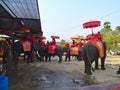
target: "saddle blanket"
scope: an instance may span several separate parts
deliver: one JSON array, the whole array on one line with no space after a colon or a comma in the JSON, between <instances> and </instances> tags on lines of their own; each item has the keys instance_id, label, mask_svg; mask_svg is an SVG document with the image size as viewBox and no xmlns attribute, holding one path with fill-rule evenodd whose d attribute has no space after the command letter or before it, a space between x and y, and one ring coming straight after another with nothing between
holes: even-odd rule
<instances>
[{"instance_id":1,"label":"saddle blanket","mask_svg":"<svg viewBox=\"0 0 120 90\"><path fill-rule=\"evenodd\" d=\"M31 49L31 43L28 41L21 41L24 51L30 51Z\"/></svg>"},{"instance_id":2,"label":"saddle blanket","mask_svg":"<svg viewBox=\"0 0 120 90\"><path fill-rule=\"evenodd\" d=\"M97 48L99 53L99 57L102 58L104 55L104 47L102 42L101 41L97 41L93 39L89 40L89 42L90 42Z\"/></svg>"},{"instance_id":3,"label":"saddle blanket","mask_svg":"<svg viewBox=\"0 0 120 90\"><path fill-rule=\"evenodd\" d=\"M50 45L48 48L48 53L53 54L55 54L55 50L56 46L54 45Z\"/></svg>"},{"instance_id":4,"label":"saddle blanket","mask_svg":"<svg viewBox=\"0 0 120 90\"><path fill-rule=\"evenodd\" d=\"M70 54L73 55L78 55L79 53L79 47L71 47L70 50Z\"/></svg>"}]
</instances>

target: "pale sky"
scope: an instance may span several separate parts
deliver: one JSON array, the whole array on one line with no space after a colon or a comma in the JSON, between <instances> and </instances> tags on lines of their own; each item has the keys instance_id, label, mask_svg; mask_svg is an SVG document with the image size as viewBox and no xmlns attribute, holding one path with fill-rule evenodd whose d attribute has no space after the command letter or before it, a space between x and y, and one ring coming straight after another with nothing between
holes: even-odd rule
<instances>
[{"instance_id":1,"label":"pale sky","mask_svg":"<svg viewBox=\"0 0 120 90\"><path fill-rule=\"evenodd\" d=\"M56 35L60 36L60 41L61 39L70 40L70 39L72 36L81 35L86 36L86 35L91 33L91 29L84 29L82 25L86 22L92 19L93 20L97 20L101 21L101 26L94 28L93 31L95 33L99 31L99 30L103 28L103 24L106 20L107 21L111 22L111 28L114 29L115 29L116 26L120 26L120 0L84 0L38 0L39 4L40 15L42 28L43 32L43 35L46 36L47 40L48 38L49 40L51 35Z\"/></svg>"}]
</instances>

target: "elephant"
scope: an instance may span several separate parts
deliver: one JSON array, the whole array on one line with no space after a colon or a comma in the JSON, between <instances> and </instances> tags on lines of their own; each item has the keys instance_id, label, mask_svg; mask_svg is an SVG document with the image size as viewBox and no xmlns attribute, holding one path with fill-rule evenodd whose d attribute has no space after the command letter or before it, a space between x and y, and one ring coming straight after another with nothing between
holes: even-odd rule
<instances>
[{"instance_id":1,"label":"elephant","mask_svg":"<svg viewBox=\"0 0 120 90\"><path fill-rule=\"evenodd\" d=\"M72 47L66 48L64 46L63 51L64 53L65 51L65 61L67 61L67 58L70 62L71 60L71 56L73 56L78 60L80 61L81 60L81 56L79 55L79 51L82 46L78 46L80 45Z\"/></svg>"},{"instance_id":2,"label":"elephant","mask_svg":"<svg viewBox=\"0 0 120 90\"><path fill-rule=\"evenodd\" d=\"M80 48L79 52L79 56L81 56L84 61L85 66L85 70L84 73L86 73L88 75L92 75L92 69L94 72L94 69L92 68L92 64L95 60L95 69L99 69L98 64L99 53L97 47L96 49L96 45L95 47L91 42L88 42ZM105 42L101 42L103 43L104 51L104 55L101 59L101 69L104 70L105 70L105 66L104 66L106 55L106 43Z\"/></svg>"},{"instance_id":3,"label":"elephant","mask_svg":"<svg viewBox=\"0 0 120 90\"><path fill-rule=\"evenodd\" d=\"M59 58L59 62L62 62L63 49L62 47L58 46L56 46L55 49L54 53L50 53L49 51L49 47L46 47L46 51L45 60L47 62L49 58L49 61L51 61L51 56L53 56L57 55Z\"/></svg>"},{"instance_id":4,"label":"elephant","mask_svg":"<svg viewBox=\"0 0 120 90\"><path fill-rule=\"evenodd\" d=\"M9 61L7 60L10 59L10 55L9 50L10 50L6 42L4 41L5 42L1 41L0 42L0 58L2 58L2 63L5 64Z\"/></svg>"},{"instance_id":5,"label":"elephant","mask_svg":"<svg viewBox=\"0 0 120 90\"><path fill-rule=\"evenodd\" d=\"M22 44L21 41L16 41L18 42L14 42L13 45L13 59L14 65L18 64L18 59L19 61L18 57L19 57L21 53L24 53L24 59L27 60L28 63L31 62L32 62L32 49L31 51L32 47L30 50L26 51L25 52ZM30 41L29 40L30 46L31 48L32 46L32 45ZM25 57L27 54L27 59Z\"/></svg>"},{"instance_id":6,"label":"elephant","mask_svg":"<svg viewBox=\"0 0 120 90\"><path fill-rule=\"evenodd\" d=\"M11 53L11 49L8 44L7 41L0 41L0 58L2 58L2 60L0 60L0 75L5 75L6 74L6 70L9 68L10 68L12 57Z\"/></svg>"}]
</instances>

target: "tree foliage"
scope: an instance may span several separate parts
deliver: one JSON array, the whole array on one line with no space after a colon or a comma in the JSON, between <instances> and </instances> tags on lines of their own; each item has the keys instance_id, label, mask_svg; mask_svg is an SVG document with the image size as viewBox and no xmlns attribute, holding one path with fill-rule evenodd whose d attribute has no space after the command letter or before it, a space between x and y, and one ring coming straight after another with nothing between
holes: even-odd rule
<instances>
[{"instance_id":1,"label":"tree foliage","mask_svg":"<svg viewBox=\"0 0 120 90\"><path fill-rule=\"evenodd\" d=\"M57 42L58 45L62 47L64 47L65 43L65 40L63 39L62 38L60 42Z\"/></svg>"},{"instance_id":2,"label":"tree foliage","mask_svg":"<svg viewBox=\"0 0 120 90\"><path fill-rule=\"evenodd\" d=\"M103 42L104 40L107 44L107 48L110 49L119 49L120 47L119 48L120 40L120 26L117 26L114 31L113 29L112 31L111 27L110 23L111 24L110 22L105 22L104 24L104 28L100 30L102 31L100 31L103 36Z\"/></svg>"},{"instance_id":3,"label":"tree foliage","mask_svg":"<svg viewBox=\"0 0 120 90\"><path fill-rule=\"evenodd\" d=\"M106 22L104 24L104 28L100 30L102 31L100 31L103 37L103 41L106 41L106 37L108 36L108 33L112 31L111 27L110 23L111 24L110 22Z\"/></svg>"},{"instance_id":4,"label":"tree foliage","mask_svg":"<svg viewBox=\"0 0 120 90\"><path fill-rule=\"evenodd\" d=\"M119 49L120 37L120 30L116 30L112 31L109 33L107 38L106 38L108 45L109 43L109 48L112 49Z\"/></svg>"}]
</instances>

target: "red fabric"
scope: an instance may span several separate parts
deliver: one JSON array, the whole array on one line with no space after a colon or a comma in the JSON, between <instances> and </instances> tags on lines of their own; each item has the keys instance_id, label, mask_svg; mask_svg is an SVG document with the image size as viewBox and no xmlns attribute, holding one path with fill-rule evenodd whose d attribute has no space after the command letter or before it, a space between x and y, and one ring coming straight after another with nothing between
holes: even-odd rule
<instances>
[{"instance_id":1,"label":"red fabric","mask_svg":"<svg viewBox=\"0 0 120 90\"><path fill-rule=\"evenodd\" d=\"M39 43L39 47L45 47L45 43L42 41L40 42Z\"/></svg>"},{"instance_id":2,"label":"red fabric","mask_svg":"<svg viewBox=\"0 0 120 90\"><path fill-rule=\"evenodd\" d=\"M70 50L70 54L73 55L78 55L79 53L79 47L75 46L76 47L71 47Z\"/></svg>"},{"instance_id":3,"label":"red fabric","mask_svg":"<svg viewBox=\"0 0 120 90\"><path fill-rule=\"evenodd\" d=\"M26 32L30 32L30 29L26 27L21 27L20 26L19 31Z\"/></svg>"},{"instance_id":4,"label":"red fabric","mask_svg":"<svg viewBox=\"0 0 120 90\"><path fill-rule=\"evenodd\" d=\"M100 21L95 21L97 20L93 21L90 21L86 22L83 24L83 28L92 28L100 26Z\"/></svg>"},{"instance_id":5,"label":"red fabric","mask_svg":"<svg viewBox=\"0 0 120 90\"><path fill-rule=\"evenodd\" d=\"M93 39L91 39L87 41L90 42L95 45L97 44L97 41Z\"/></svg>"},{"instance_id":6,"label":"red fabric","mask_svg":"<svg viewBox=\"0 0 120 90\"><path fill-rule=\"evenodd\" d=\"M71 40L79 40L79 37L71 37Z\"/></svg>"},{"instance_id":7,"label":"red fabric","mask_svg":"<svg viewBox=\"0 0 120 90\"><path fill-rule=\"evenodd\" d=\"M19 41L24 42L26 41L26 38L23 38Z\"/></svg>"},{"instance_id":8,"label":"red fabric","mask_svg":"<svg viewBox=\"0 0 120 90\"><path fill-rule=\"evenodd\" d=\"M96 49L97 48L99 53L99 57L102 58L104 55L104 48L102 42L94 40L95 39L91 39L87 42L91 42L95 47L96 45Z\"/></svg>"},{"instance_id":9,"label":"red fabric","mask_svg":"<svg viewBox=\"0 0 120 90\"><path fill-rule=\"evenodd\" d=\"M93 33L88 35L87 34L87 38L88 40L93 39L102 41L102 35L99 33L95 34Z\"/></svg>"},{"instance_id":10,"label":"red fabric","mask_svg":"<svg viewBox=\"0 0 120 90\"><path fill-rule=\"evenodd\" d=\"M46 39L46 37L44 36L37 36L42 40Z\"/></svg>"},{"instance_id":11,"label":"red fabric","mask_svg":"<svg viewBox=\"0 0 120 90\"><path fill-rule=\"evenodd\" d=\"M99 33L98 32L97 36L100 41L102 41L102 35Z\"/></svg>"},{"instance_id":12,"label":"red fabric","mask_svg":"<svg viewBox=\"0 0 120 90\"><path fill-rule=\"evenodd\" d=\"M53 54L55 53L55 50L56 46L54 45L50 45L48 49L48 53Z\"/></svg>"},{"instance_id":13,"label":"red fabric","mask_svg":"<svg viewBox=\"0 0 120 90\"><path fill-rule=\"evenodd\" d=\"M51 45L57 46L56 41L54 40L52 40Z\"/></svg>"},{"instance_id":14,"label":"red fabric","mask_svg":"<svg viewBox=\"0 0 120 90\"><path fill-rule=\"evenodd\" d=\"M52 35L51 38L55 39L59 39L60 37L56 35Z\"/></svg>"},{"instance_id":15,"label":"red fabric","mask_svg":"<svg viewBox=\"0 0 120 90\"><path fill-rule=\"evenodd\" d=\"M95 38L95 34L93 33L88 35L87 34L87 38L88 40L93 39Z\"/></svg>"},{"instance_id":16,"label":"red fabric","mask_svg":"<svg viewBox=\"0 0 120 90\"><path fill-rule=\"evenodd\" d=\"M50 44L49 40L48 42L47 40L46 46L49 46Z\"/></svg>"},{"instance_id":17,"label":"red fabric","mask_svg":"<svg viewBox=\"0 0 120 90\"><path fill-rule=\"evenodd\" d=\"M30 37L31 42L36 42L36 38L32 36L31 39Z\"/></svg>"},{"instance_id":18,"label":"red fabric","mask_svg":"<svg viewBox=\"0 0 120 90\"><path fill-rule=\"evenodd\" d=\"M23 38L20 42L22 43L24 51L30 51L31 49L31 45L29 41L24 39Z\"/></svg>"},{"instance_id":19,"label":"red fabric","mask_svg":"<svg viewBox=\"0 0 120 90\"><path fill-rule=\"evenodd\" d=\"M69 48L70 46L70 45L67 41L65 44L65 48Z\"/></svg>"},{"instance_id":20,"label":"red fabric","mask_svg":"<svg viewBox=\"0 0 120 90\"><path fill-rule=\"evenodd\" d=\"M83 45L84 44L80 42L79 45L79 47L82 47Z\"/></svg>"}]
</instances>

